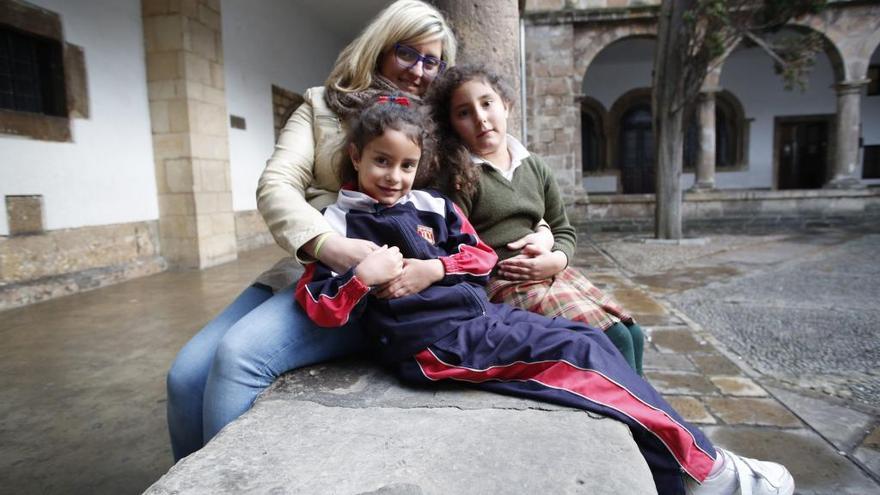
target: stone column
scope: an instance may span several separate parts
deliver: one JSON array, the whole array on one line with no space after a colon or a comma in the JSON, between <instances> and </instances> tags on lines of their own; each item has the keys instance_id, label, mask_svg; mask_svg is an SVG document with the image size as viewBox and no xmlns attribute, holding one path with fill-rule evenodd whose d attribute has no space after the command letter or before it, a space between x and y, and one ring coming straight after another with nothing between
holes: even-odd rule
<instances>
[{"instance_id":1,"label":"stone column","mask_svg":"<svg viewBox=\"0 0 880 495\"><path fill-rule=\"evenodd\" d=\"M432 2L444 15L451 25L456 36L459 48L457 63L478 63L485 64L497 70L513 91L512 97L514 105L508 121L508 133L521 138L521 118L520 99L521 83L519 47L520 42L519 9L518 0L495 0L491 2L475 2L456 0L433 0Z\"/></svg>"},{"instance_id":2,"label":"stone column","mask_svg":"<svg viewBox=\"0 0 880 495\"><path fill-rule=\"evenodd\" d=\"M835 152L832 178L825 186L829 188L854 188L863 187L860 180L856 175L857 167L860 126L860 92L862 87L870 81L867 80L843 81L835 85L837 93L836 131Z\"/></svg>"},{"instance_id":3,"label":"stone column","mask_svg":"<svg viewBox=\"0 0 880 495\"><path fill-rule=\"evenodd\" d=\"M715 95L718 89L700 91L697 112L700 130L698 162L696 166L695 183L691 189L695 191L702 191L713 190L715 186L716 140L716 134Z\"/></svg>"},{"instance_id":4,"label":"stone column","mask_svg":"<svg viewBox=\"0 0 880 495\"><path fill-rule=\"evenodd\" d=\"M142 5L148 85L160 219L161 254L176 268L203 268L235 259L237 255L230 173L226 102L223 64L220 0L142 0Z\"/></svg>"}]
</instances>

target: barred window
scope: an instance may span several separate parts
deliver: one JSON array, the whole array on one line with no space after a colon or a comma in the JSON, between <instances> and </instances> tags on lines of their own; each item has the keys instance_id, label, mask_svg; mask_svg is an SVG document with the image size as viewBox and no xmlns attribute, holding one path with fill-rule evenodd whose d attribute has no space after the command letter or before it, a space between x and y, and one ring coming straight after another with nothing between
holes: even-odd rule
<instances>
[{"instance_id":1,"label":"barred window","mask_svg":"<svg viewBox=\"0 0 880 495\"><path fill-rule=\"evenodd\" d=\"M61 42L16 30L0 24L0 109L56 116L66 116L65 87Z\"/></svg>"}]
</instances>

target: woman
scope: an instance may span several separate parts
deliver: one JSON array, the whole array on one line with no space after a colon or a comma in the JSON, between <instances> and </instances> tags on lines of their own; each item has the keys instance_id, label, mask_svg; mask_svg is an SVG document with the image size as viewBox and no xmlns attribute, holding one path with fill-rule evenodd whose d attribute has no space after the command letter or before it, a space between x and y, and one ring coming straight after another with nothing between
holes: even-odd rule
<instances>
[{"instance_id":1,"label":"woman","mask_svg":"<svg viewBox=\"0 0 880 495\"><path fill-rule=\"evenodd\" d=\"M455 60L456 42L447 22L436 9L418 0L398 0L380 13L351 44L341 52L324 87L312 88L305 93L305 101L288 121L260 179L257 193L258 207L278 244L302 262L318 260L340 272L345 270L379 247L368 241L349 239L334 233L318 210L334 202L340 186L337 173L343 136L342 123L359 111L360 106L377 94L404 91L416 97L423 95L431 81ZM178 354L167 376L168 421L175 461L199 449L222 428L250 408L258 394L286 371L353 353L364 346L356 321L332 332L316 327L294 301L292 285L275 293L262 277L189 341Z\"/></svg>"}]
</instances>

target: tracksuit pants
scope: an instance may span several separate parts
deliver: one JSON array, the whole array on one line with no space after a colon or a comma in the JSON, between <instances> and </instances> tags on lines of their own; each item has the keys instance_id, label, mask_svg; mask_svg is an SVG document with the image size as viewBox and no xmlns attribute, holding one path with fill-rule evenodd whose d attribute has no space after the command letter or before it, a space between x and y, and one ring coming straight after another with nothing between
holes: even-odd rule
<instances>
[{"instance_id":1,"label":"tracksuit pants","mask_svg":"<svg viewBox=\"0 0 880 495\"><path fill-rule=\"evenodd\" d=\"M485 315L468 321L446 336L397 366L402 379L418 383L451 380L468 383L488 391L559 404L598 413L621 421L629 427L651 471L659 494L684 494L683 472L700 481L704 480L714 463L715 449L703 433L683 420L653 387L636 374L602 331L561 318L552 319L505 305L488 304Z\"/></svg>"}]
</instances>

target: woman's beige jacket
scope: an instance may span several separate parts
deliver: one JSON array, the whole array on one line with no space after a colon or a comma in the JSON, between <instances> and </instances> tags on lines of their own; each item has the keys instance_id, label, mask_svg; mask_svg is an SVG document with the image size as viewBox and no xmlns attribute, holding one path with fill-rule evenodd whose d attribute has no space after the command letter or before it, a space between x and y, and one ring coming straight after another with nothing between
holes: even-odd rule
<instances>
[{"instance_id":1,"label":"woman's beige jacket","mask_svg":"<svg viewBox=\"0 0 880 495\"><path fill-rule=\"evenodd\" d=\"M299 249L307 242L321 233L333 231L318 210L335 202L341 185L338 175L344 137L343 124L337 116L324 102L324 87L315 87L306 91L303 104L295 111L282 130L274 150L259 180L257 191L257 206L276 242L300 262L314 261ZM259 280L278 289L280 284L264 282L266 273Z\"/></svg>"}]
</instances>

